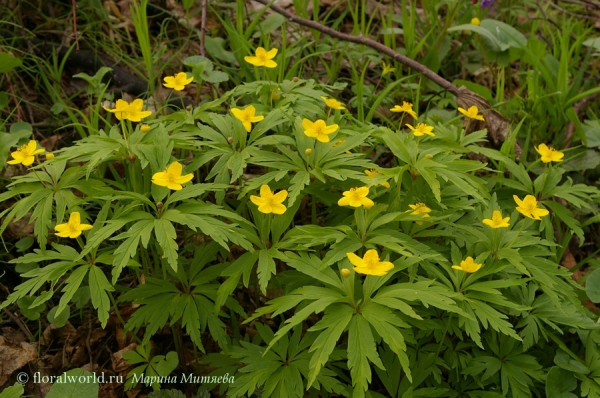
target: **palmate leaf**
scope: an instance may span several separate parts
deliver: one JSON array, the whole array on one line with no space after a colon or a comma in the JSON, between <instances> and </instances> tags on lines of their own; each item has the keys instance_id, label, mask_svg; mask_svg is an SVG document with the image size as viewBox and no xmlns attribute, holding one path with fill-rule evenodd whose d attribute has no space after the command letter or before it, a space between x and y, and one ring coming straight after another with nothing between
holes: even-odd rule
<instances>
[{"instance_id":1,"label":"palmate leaf","mask_svg":"<svg viewBox=\"0 0 600 398\"><path fill-rule=\"evenodd\" d=\"M311 358L309 366L309 375L307 383L307 388L311 386L322 368L328 360L337 343L341 335L351 321L354 311L349 305L341 304L329 306L326 313L319 322L309 329L310 332L321 331L308 352L314 352Z\"/></svg>"},{"instance_id":2,"label":"palmate leaf","mask_svg":"<svg viewBox=\"0 0 600 398\"><path fill-rule=\"evenodd\" d=\"M90 295L93 307L98 310L98 317L103 328L105 327L108 320L110 307L110 301L107 292L115 291L114 289L100 268L94 265L90 265L89 273L88 280L89 278Z\"/></svg>"},{"instance_id":3,"label":"palmate leaf","mask_svg":"<svg viewBox=\"0 0 600 398\"><path fill-rule=\"evenodd\" d=\"M9 295L4 302L0 303L0 309L4 308L14 303L19 299L28 295L31 296L35 293L48 282L52 284L51 291L61 277L73 268L85 262L76 260L79 253L74 249L68 246L53 244L54 250L48 250L44 251L35 248L34 253L29 253L16 259L11 260L10 263L20 264L31 263L38 263L44 261L56 261L51 264L37 268L20 275L25 278L31 278L17 286L14 292Z\"/></svg>"},{"instance_id":4,"label":"palmate leaf","mask_svg":"<svg viewBox=\"0 0 600 398\"><path fill-rule=\"evenodd\" d=\"M399 328L409 328L410 326L404 322L383 305L372 302L368 302L362 307L361 312L363 316L378 334L397 356L408 380L412 382L409 359L406 350L405 338Z\"/></svg>"},{"instance_id":5,"label":"palmate leaf","mask_svg":"<svg viewBox=\"0 0 600 398\"><path fill-rule=\"evenodd\" d=\"M361 314L355 314L351 319L349 324L348 339L348 365L350 369L354 390L353 397L357 398L364 397L369 385L371 381L371 368L369 362L371 362L381 369L386 370L377 352L375 343L369 323Z\"/></svg>"}]
</instances>

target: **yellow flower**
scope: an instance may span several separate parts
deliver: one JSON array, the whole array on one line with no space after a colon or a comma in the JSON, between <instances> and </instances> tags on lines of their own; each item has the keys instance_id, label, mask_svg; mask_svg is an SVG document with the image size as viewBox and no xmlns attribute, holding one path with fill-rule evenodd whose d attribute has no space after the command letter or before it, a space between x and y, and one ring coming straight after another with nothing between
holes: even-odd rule
<instances>
[{"instance_id":1,"label":"yellow flower","mask_svg":"<svg viewBox=\"0 0 600 398\"><path fill-rule=\"evenodd\" d=\"M409 114L414 118L417 119L417 115L413 110L413 104L404 101L402 105L403 106L397 105L390 109L390 111L395 112L405 112Z\"/></svg>"},{"instance_id":2,"label":"yellow flower","mask_svg":"<svg viewBox=\"0 0 600 398\"><path fill-rule=\"evenodd\" d=\"M455 269L469 273L473 273L479 270L482 266L482 264L475 263L472 257L468 256L465 260L461 261L460 266L456 265L453 265L452 268Z\"/></svg>"},{"instance_id":3,"label":"yellow flower","mask_svg":"<svg viewBox=\"0 0 600 398\"><path fill-rule=\"evenodd\" d=\"M409 124L405 124L413 131L414 135L418 137L426 134L433 137L436 135L431 131L433 131L433 127L423 123L418 123L417 127L415 128Z\"/></svg>"},{"instance_id":4,"label":"yellow flower","mask_svg":"<svg viewBox=\"0 0 600 398\"><path fill-rule=\"evenodd\" d=\"M471 24L476 26L480 26L480 20L476 17L474 17L473 19L472 17Z\"/></svg>"},{"instance_id":5,"label":"yellow flower","mask_svg":"<svg viewBox=\"0 0 600 398\"><path fill-rule=\"evenodd\" d=\"M46 160L50 160L55 158L55 155L51 153L47 153L46 156Z\"/></svg>"},{"instance_id":6,"label":"yellow flower","mask_svg":"<svg viewBox=\"0 0 600 398\"><path fill-rule=\"evenodd\" d=\"M255 66L263 66L269 68L275 68L277 65L277 63L271 60L277 55L278 49L274 48L268 51L262 47L258 47L255 52L255 56L244 56L245 61Z\"/></svg>"},{"instance_id":7,"label":"yellow flower","mask_svg":"<svg viewBox=\"0 0 600 398\"><path fill-rule=\"evenodd\" d=\"M174 89L176 91L182 91L185 87L185 86L189 84L193 81L193 77L188 78L186 72L180 72L173 76L168 76L164 77L164 85L165 87Z\"/></svg>"},{"instance_id":8,"label":"yellow flower","mask_svg":"<svg viewBox=\"0 0 600 398\"><path fill-rule=\"evenodd\" d=\"M146 133L150 131L151 129L149 125L145 124L144 124L140 127L140 131L143 133Z\"/></svg>"},{"instance_id":9,"label":"yellow flower","mask_svg":"<svg viewBox=\"0 0 600 398\"><path fill-rule=\"evenodd\" d=\"M374 169L369 169L371 170L366 170L364 171L368 178L370 180L374 179L377 175L381 175L381 173ZM380 184L374 184L374 186L382 185L383 186L386 188L390 188L390 184L386 181L385 181Z\"/></svg>"},{"instance_id":10,"label":"yellow flower","mask_svg":"<svg viewBox=\"0 0 600 398\"><path fill-rule=\"evenodd\" d=\"M345 268L344 267L341 271L341 273L344 278L348 278L351 274L351 271L349 269Z\"/></svg>"},{"instance_id":11,"label":"yellow flower","mask_svg":"<svg viewBox=\"0 0 600 398\"><path fill-rule=\"evenodd\" d=\"M389 65L385 62L382 62L382 68L383 66L382 72L382 76L384 76L389 73L393 72L397 69L396 68Z\"/></svg>"},{"instance_id":12,"label":"yellow flower","mask_svg":"<svg viewBox=\"0 0 600 398\"><path fill-rule=\"evenodd\" d=\"M339 206L349 206L357 208L358 207L363 206L367 209L370 209L374 204L374 202L366 196L369 194L369 188L365 186L365 187L352 188L348 191L343 192L344 197L339 200L338 203Z\"/></svg>"},{"instance_id":13,"label":"yellow flower","mask_svg":"<svg viewBox=\"0 0 600 398\"><path fill-rule=\"evenodd\" d=\"M139 122L143 119L151 115L153 113L150 111L143 111L143 100L139 99L136 99L128 106L126 119L127 119L133 122Z\"/></svg>"},{"instance_id":14,"label":"yellow flower","mask_svg":"<svg viewBox=\"0 0 600 398\"><path fill-rule=\"evenodd\" d=\"M544 144L540 144L540 145L534 149L541 155L541 159L543 163L558 162L562 162L565 154L551 147L549 147Z\"/></svg>"},{"instance_id":15,"label":"yellow flower","mask_svg":"<svg viewBox=\"0 0 600 398\"><path fill-rule=\"evenodd\" d=\"M336 100L337 99L329 98L329 99L325 97L321 96L321 97L327 106L331 108L331 109L340 110L344 110L345 108L342 103Z\"/></svg>"},{"instance_id":16,"label":"yellow flower","mask_svg":"<svg viewBox=\"0 0 600 398\"><path fill-rule=\"evenodd\" d=\"M361 274L379 276L384 276L391 270L394 268L393 262L381 261L376 250L372 249L366 252L363 258L361 258L353 253L347 253L347 257L354 266L354 272Z\"/></svg>"},{"instance_id":17,"label":"yellow flower","mask_svg":"<svg viewBox=\"0 0 600 398\"><path fill-rule=\"evenodd\" d=\"M494 209L493 214L491 219L484 219L483 222L484 224L489 226L494 229L501 228L505 228L509 227L509 223L510 217L503 218L502 215L501 211L495 210Z\"/></svg>"},{"instance_id":18,"label":"yellow flower","mask_svg":"<svg viewBox=\"0 0 600 398\"><path fill-rule=\"evenodd\" d=\"M14 158L6 163L10 164L22 164L25 166L29 166L36 160L34 155L45 152L45 149L37 149L37 142L34 140L30 140L28 144L23 145L15 151L10 154Z\"/></svg>"},{"instance_id":19,"label":"yellow flower","mask_svg":"<svg viewBox=\"0 0 600 398\"><path fill-rule=\"evenodd\" d=\"M120 99L116 100L115 109L110 109L104 106L103 108L109 112L114 113L118 120L129 120L133 122L139 122L143 119L151 115L153 113L150 111L143 111L143 100L139 99L134 100L131 104L124 100Z\"/></svg>"},{"instance_id":20,"label":"yellow flower","mask_svg":"<svg viewBox=\"0 0 600 398\"><path fill-rule=\"evenodd\" d=\"M303 119L302 124L303 129L304 127L304 134L309 137L314 138L321 142L325 143L330 141L329 135L337 131L339 127L336 123L329 126L327 126L324 120L320 119L315 122L314 123L307 119Z\"/></svg>"},{"instance_id":21,"label":"yellow flower","mask_svg":"<svg viewBox=\"0 0 600 398\"><path fill-rule=\"evenodd\" d=\"M67 223L60 224L55 226L56 235L60 237L76 238L79 237L84 230L89 230L93 228L93 226L88 224L81 224L80 216L80 212L72 212L69 219Z\"/></svg>"},{"instance_id":22,"label":"yellow flower","mask_svg":"<svg viewBox=\"0 0 600 398\"><path fill-rule=\"evenodd\" d=\"M549 211L545 209L537 207L538 203L535 197L531 195L527 195L522 201L515 195L513 195L513 198L517 204L516 210L525 216L532 219L536 220L540 220L540 218L549 214Z\"/></svg>"},{"instance_id":23,"label":"yellow flower","mask_svg":"<svg viewBox=\"0 0 600 398\"><path fill-rule=\"evenodd\" d=\"M279 215L283 214L287 209L282 203L287 197L289 193L285 190L282 190L275 194L273 193L268 185L262 185L260 191L260 197L254 195L250 196L250 200L257 206L259 211L266 214L273 213Z\"/></svg>"},{"instance_id":24,"label":"yellow flower","mask_svg":"<svg viewBox=\"0 0 600 398\"><path fill-rule=\"evenodd\" d=\"M175 190L180 190L183 188L181 184L187 183L193 179L193 174L191 173L182 176L183 166L179 162L175 161L166 168L165 171L155 173L152 177L152 181L155 185L167 187L168 189Z\"/></svg>"},{"instance_id":25,"label":"yellow flower","mask_svg":"<svg viewBox=\"0 0 600 398\"><path fill-rule=\"evenodd\" d=\"M420 202L413 205L409 205L409 206L413 211L409 214L413 215L417 215L422 214L421 218L423 219L431 217L426 213L430 213L432 210L429 208L423 203L420 203ZM415 222L419 225L423 224L420 220Z\"/></svg>"},{"instance_id":26,"label":"yellow flower","mask_svg":"<svg viewBox=\"0 0 600 398\"><path fill-rule=\"evenodd\" d=\"M471 119L474 119L484 121L484 120L483 116L478 114L479 110L477 106L473 105L466 110L460 107L459 106L458 111L466 116Z\"/></svg>"},{"instance_id":27,"label":"yellow flower","mask_svg":"<svg viewBox=\"0 0 600 398\"><path fill-rule=\"evenodd\" d=\"M232 108L231 111L236 119L241 121L246 131L250 132L252 128L252 124L250 123L255 123L263 120L265 116L255 116L256 108L252 105L250 105L243 110L238 108Z\"/></svg>"}]
</instances>

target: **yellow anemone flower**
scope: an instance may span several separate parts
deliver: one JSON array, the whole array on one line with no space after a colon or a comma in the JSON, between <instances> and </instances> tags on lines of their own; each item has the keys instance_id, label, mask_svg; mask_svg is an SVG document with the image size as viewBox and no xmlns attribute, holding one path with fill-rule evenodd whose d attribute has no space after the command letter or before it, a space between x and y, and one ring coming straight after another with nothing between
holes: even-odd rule
<instances>
[{"instance_id":1,"label":"yellow anemone flower","mask_svg":"<svg viewBox=\"0 0 600 398\"><path fill-rule=\"evenodd\" d=\"M374 202L366 196L369 194L369 188L365 186L364 187L352 188L348 191L343 192L343 197L338 202L338 206L349 206L357 208L358 207L363 206L367 209L370 209L374 204Z\"/></svg>"},{"instance_id":2,"label":"yellow anemone flower","mask_svg":"<svg viewBox=\"0 0 600 398\"><path fill-rule=\"evenodd\" d=\"M501 211L495 210L494 209L491 219L484 219L483 222L484 224L489 226L494 229L501 228L505 228L509 227L509 223L510 217L503 218L502 215Z\"/></svg>"},{"instance_id":3,"label":"yellow anemone flower","mask_svg":"<svg viewBox=\"0 0 600 398\"><path fill-rule=\"evenodd\" d=\"M415 204L410 204L409 206L413 211L409 214L413 215L417 215L421 214L421 218L423 219L431 217L426 213L430 213L432 210L429 208L423 203L420 202ZM421 221L416 221L417 225L421 225L424 223Z\"/></svg>"},{"instance_id":4,"label":"yellow anemone flower","mask_svg":"<svg viewBox=\"0 0 600 398\"><path fill-rule=\"evenodd\" d=\"M250 105L243 110L238 108L232 108L231 111L236 119L241 121L246 131L250 132L252 128L252 124L263 120L265 116L255 116L256 108L252 105Z\"/></svg>"},{"instance_id":5,"label":"yellow anemone flower","mask_svg":"<svg viewBox=\"0 0 600 398\"><path fill-rule=\"evenodd\" d=\"M374 179L377 175L381 175L381 173L374 169L369 169L371 170L364 170L365 174L367 175L369 180L370 180ZM390 184L386 181L385 181L380 184L374 184L374 186L382 185L383 186L386 188L390 188Z\"/></svg>"},{"instance_id":6,"label":"yellow anemone flower","mask_svg":"<svg viewBox=\"0 0 600 398\"><path fill-rule=\"evenodd\" d=\"M382 76L384 76L389 73L393 72L397 69L396 68L389 65L385 62L382 62Z\"/></svg>"},{"instance_id":7,"label":"yellow anemone flower","mask_svg":"<svg viewBox=\"0 0 600 398\"><path fill-rule=\"evenodd\" d=\"M354 266L354 272L361 274L379 276L384 276L391 270L394 268L393 262L381 261L376 250L370 249L365 254L363 258L360 257L353 253L346 253L349 260Z\"/></svg>"},{"instance_id":8,"label":"yellow anemone flower","mask_svg":"<svg viewBox=\"0 0 600 398\"><path fill-rule=\"evenodd\" d=\"M479 270L482 266L482 264L475 263L473 258L469 255L465 260L461 261L460 266L456 265L453 265L452 268L455 269L469 273L473 273Z\"/></svg>"},{"instance_id":9,"label":"yellow anemone flower","mask_svg":"<svg viewBox=\"0 0 600 398\"><path fill-rule=\"evenodd\" d=\"M25 166L30 166L35 160L35 155L46 151L43 149L37 149L37 142L34 140L30 140L28 143L23 145L15 151L10 154L14 158L6 163L13 165L14 164L22 164Z\"/></svg>"},{"instance_id":10,"label":"yellow anemone flower","mask_svg":"<svg viewBox=\"0 0 600 398\"><path fill-rule=\"evenodd\" d=\"M416 128L410 125L411 124L406 124L406 126L410 128L413 131L414 135L418 137L426 134L432 137L436 136L435 135L432 131L433 131L433 127L423 123L418 123L417 127Z\"/></svg>"},{"instance_id":11,"label":"yellow anemone flower","mask_svg":"<svg viewBox=\"0 0 600 398\"><path fill-rule=\"evenodd\" d=\"M60 237L76 238L79 237L84 230L89 230L93 228L93 226L88 224L81 224L80 216L80 212L72 212L69 219L67 223L60 224L55 226L56 235Z\"/></svg>"},{"instance_id":12,"label":"yellow anemone flower","mask_svg":"<svg viewBox=\"0 0 600 398\"><path fill-rule=\"evenodd\" d=\"M186 72L180 72L175 75L164 77L164 87L171 88L177 91L182 91L185 87L185 86L189 84L193 81L193 77L188 78Z\"/></svg>"},{"instance_id":13,"label":"yellow anemone flower","mask_svg":"<svg viewBox=\"0 0 600 398\"><path fill-rule=\"evenodd\" d=\"M480 26L480 22L479 18L475 17L471 19L471 24L475 26Z\"/></svg>"},{"instance_id":14,"label":"yellow anemone flower","mask_svg":"<svg viewBox=\"0 0 600 398\"><path fill-rule=\"evenodd\" d=\"M181 184L189 182L193 179L193 174L191 173L182 176L183 166L179 162L175 161L166 168L165 171L155 173L152 177L152 181L155 185L167 187L168 189L175 190L180 190L183 188Z\"/></svg>"},{"instance_id":15,"label":"yellow anemone flower","mask_svg":"<svg viewBox=\"0 0 600 398\"><path fill-rule=\"evenodd\" d=\"M275 194L273 193L268 185L262 185L260 189L260 196L251 195L250 199L254 204L258 206L258 210L263 213L267 214L271 213L279 215L283 214L287 209L285 205L282 204L285 199L287 198L288 194L287 190L282 190Z\"/></svg>"},{"instance_id":16,"label":"yellow anemone flower","mask_svg":"<svg viewBox=\"0 0 600 398\"><path fill-rule=\"evenodd\" d=\"M47 161L55 158L55 155L52 153L47 153L46 155L46 159Z\"/></svg>"},{"instance_id":17,"label":"yellow anemone flower","mask_svg":"<svg viewBox=\"0 0 600 398\"><path fill-rule=\"evenodd\" d=\"M537 207L538 203L535 197L531 195L528 195L522 200L515 195L513 195L513 198L517 204L516 210L525 216L532 219L536 220L540 220L540 217L543 217L549 214L549 211L545 209Z\"/></svg>"},{"instance_id":18,"label":"yellow anemone flower","mask_svg":"<svg viewBox=\"0 0 600 398\"><path fill-rule=\"evenodd\" d=\"M279 49L274 48L268 51L262 47L258 47L255 52L255 56L244 56L245 61L255 66L263 66L269 68L275 68L278 64L272 60L276 55Z\"/></svg>"},{"instance_id":19,"label":"yellow anemone flower","mask_svg":"<svg viewBox=\"0 0 600 398\"><path fill-rule=\"evenodd\" d=\"M471 119L474 119L484 121L484 117L481 115L479 115L479 110L477 106L473 105L466 110L460 107L459 106L458 111L466 116Z\"/></svg>"},{"instance_id":20,"label":"yellow anemone flower","mask_svg":"<svg viewBox=\"0 0 600 398\"><path fill-rule=\"evenodd\" d=\"M417 115L413 110L413 105L414 104L403 101L403 102L402 106L398 105L395 105L392 109L391 107L390 111L395 112L405 112L409 114L415 119L417 119Z\"/></svg>"},{"instance_id":21,"label":"yellow anemone flower","mask_svg":"<svg viewBox=\"0 0 600 398\"><path fill-rule=\"evenodd\" d=\"M303 129L304 127L304 134L309 137L314 138L321 142L325 143L330 141L329 135L337 131L339 127L337 124L333 124L327 127L325 120L320 119L314 122L314 123L307 119L303 119L302 124Z\"/></svg>"},{"instance_id":22,"label":"yellow anemone flower","mask_svg":"<svg viewBox=\"0 0 600 398\"><path fill-rule=\"evenodd\" d=\"M339 110L344 110L345 108L342 103L332 98L328 98L321 96L321 98L325 103L326 105L332 109Z\"/></svg>"},{"instance_id":23,"label":"yellow anemone flower","mask_svg":"<svg viewBox=\"0 0 600 398\"><path fill-rule=\"evenodd\" d=\"M534 149L541 155L541 159L543 163L558 162L563 162L564 153L558 151L552 147L548 147L548 146L544 144L540 144L540 145Z\"/></svg>"},{"instance_id":24,"label":"yellow anemone flower","mask_svg":"<svg viewBox=\"0 0 600 398\"><path fill-rule=\"evenodd\" d=\"M109 112L114 113L116 118L119 120L129 120L133 122L139 122L143 119L151 115L153 113L150 111L143 111L143 100L137 99L129 103L124 100L120 99L116 100L115 109L110 109L104 106L103 108Z\"/></svg>"}]
</instances>

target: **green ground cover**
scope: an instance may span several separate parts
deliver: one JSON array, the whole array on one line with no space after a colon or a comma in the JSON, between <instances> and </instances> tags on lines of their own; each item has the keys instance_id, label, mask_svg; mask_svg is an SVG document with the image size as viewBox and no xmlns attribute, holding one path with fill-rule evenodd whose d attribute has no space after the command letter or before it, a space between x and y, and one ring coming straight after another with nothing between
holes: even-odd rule
<instances>
[{"instance_id":1,"label":"green ground cover","mask_svg":"<svg viewBox=\"0 0 600 398\"><path fill-rule=\"evenodd\" d=\"M366 0L218 1L162 0L0 1L0 304L3 326L0 336L0 398L27 396L70 397L472 397L600 397L600 338L599 203L600 3L594 0L534 1L370 1ZM112 381L51 383L43 376L103 374Z\"/></svg>"}]
</instances>

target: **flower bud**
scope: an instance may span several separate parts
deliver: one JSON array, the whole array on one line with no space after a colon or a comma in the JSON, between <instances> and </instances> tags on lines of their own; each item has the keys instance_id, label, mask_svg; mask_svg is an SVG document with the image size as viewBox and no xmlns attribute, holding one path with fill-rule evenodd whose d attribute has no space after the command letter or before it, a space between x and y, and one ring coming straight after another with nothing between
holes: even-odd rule
<instances>
[{"instance_id":1,"label":"flower bud","mask_svg":"<svg viewBox=\"0 0 600 398\"><path fill-rule=\"evenodd\" d=\"M55 155L51 153L47 153L46 156L46 160L50 160L56 157L55 156Z\"/></svg>"},{"instance_id":2,"label":"flower bud","mask_svg":"<svg viewBox=\"0 0 600 398\"><path fill-rule=\"evenodd\" d=\"M311 148L307 148L305 151L305 154L308 156L312 154L313 150Z\"/></svg>"},{"instance_id":3,"label":"flower bud","mask_svg":"<svg viewBox=\"0 0 600 398\"><path fill-rule=\"evenodd\" d=\"M433 155L429 154L427 154L424 156L428 159L432 159L433 157Z\"/></svg>"},{"instance_id":4,"label":"flower bud","mask_svg":"<svg viewBox=\"0 0 600 398\"><path fill-rule=\"evenodd\" d=\"M233 137L228 137L227 139L228 143L233 143L233 139L234 141Z\"/></svg>"},{"instance_id":5,"label":"flower bud","mask_svg":"<svg viewBox=\"0 0 600 398\"><path fill-rule=\"evenodd\" d=\"M146 133L150 131L150 129L151 129L149 125L145 124L144 124L140 127L140 131L143 133Z\"/></svg>"},{"instance_id":6,"label":"flower bud","mask_svg":"<svg viewBox=\"0 0 600 398\"><path fill-rule=\"evenodd\" d=\"M163 202L157 202L156 206L157 206L158 209L161 209L163 206Z\"/></svg>"},{"instance_id":7,"label":"flower bud","mask_svg":"<svg viewBox=\"0 0 600 398\"><path fill-rule=\"evenodd\" d=\"M351 274L351 271L349 269L345 268L344 267L341 271L341 273L344 278L348 278Z\"/></svg>"},{"instance_id":8,"label":"flower bud","mask_svg":"<svg viewBox=\"0 0 600 398\"><path fill-rule=\"evenodd\" d=\"M298 82L299 80L299 78L295 76L295 77L292 78L293 82Z\"/></svg>"}]
</instances>

